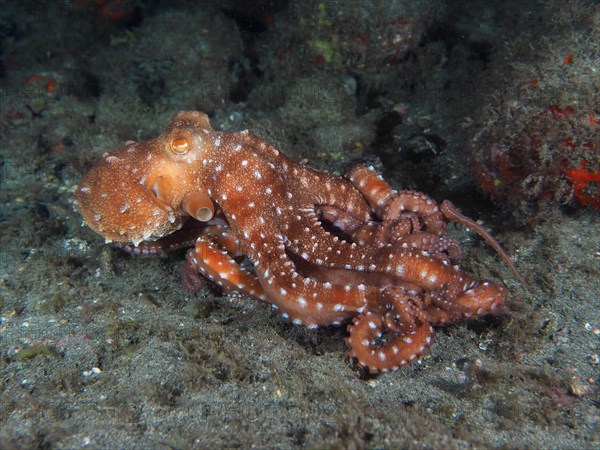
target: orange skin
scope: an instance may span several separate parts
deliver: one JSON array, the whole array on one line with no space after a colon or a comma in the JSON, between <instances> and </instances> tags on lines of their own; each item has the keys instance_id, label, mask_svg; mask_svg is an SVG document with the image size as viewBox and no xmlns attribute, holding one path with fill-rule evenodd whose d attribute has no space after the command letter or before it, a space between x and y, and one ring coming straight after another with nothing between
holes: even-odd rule
<instances>
[{"instance_id":1,"label":"orange skin","mask_svg":"<svg viewBox=\"0 0 600 450\"><path fill-rule=\"evenodd\" d=\"M132 253L150 253L193 245L187 256L187 275L201 274L229 293L243 294L268 302L288 321L311 328L352 321L348 328L350 355L371 372L390 372L420 358L432 342L433 327L499 311L508 291L489 281L474 279L456 268L461 251L457 242L443 238L448 219L466 224L499 249L498 245L485 231L457 212L449 201L439 206L426 195L411 191L394 192L372 169L357 165L344 179L297 164L264 141L248 132L214 132L204 112L179 112L156 140L129 143L107 155L82 179L73 202L87 224L109 242L114 241ZM254 265L251 271L244 270L235 259L244 256ZM186 229L176 233L187 220ZM194 228L188 220L200 222Z\"/></svg>"}]
</instances>

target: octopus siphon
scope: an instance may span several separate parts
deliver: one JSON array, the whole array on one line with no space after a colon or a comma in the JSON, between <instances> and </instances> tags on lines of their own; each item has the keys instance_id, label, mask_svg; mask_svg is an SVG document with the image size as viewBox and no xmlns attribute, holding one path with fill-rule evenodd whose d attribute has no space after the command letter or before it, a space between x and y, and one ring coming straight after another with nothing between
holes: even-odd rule
<instances>
[{"instance_id":1,"label":"octopus siphon","mask_svg":"<svg viewBox=\"0 0 600 450\"><path fill-rule=\"evenodd\" d=\"M465 225L488 241L522 282L505 251L479 224L464 216L447 200L439 204L420 191L394 191L372 167L356 166L343 178L294 162L265 141L249 132L214 132L205 113L186 111L178 113L155 140L129 143L102 158L80 182L73 202L86 224L107 240L134 254L151 254L189 247L182 276L187 287L196 291L207 278L227 293L243 295L267 302L287 321L310 328L348 323L349 356L370 373L393 371L419 359L431 345L435 327L499 312L507 296L507 289L489 280L478 280L458 269L462 251L457 241L444 237L449 220Z\"/></svg>"}]
</instances>

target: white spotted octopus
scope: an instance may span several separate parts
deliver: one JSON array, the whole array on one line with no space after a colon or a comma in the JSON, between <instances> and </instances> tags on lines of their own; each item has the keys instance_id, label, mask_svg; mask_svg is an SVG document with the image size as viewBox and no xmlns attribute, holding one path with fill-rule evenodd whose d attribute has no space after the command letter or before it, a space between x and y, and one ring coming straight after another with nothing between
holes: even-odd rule
<instances>
[{"instance_id":1,"label":"white spotted octopus","mask_svg":"<svg viewBox=\"0 0 600 450\"><path fill-rule=\"evenodd\" d=\"M189 247L183 281L192 289L200 289L200 273L228 293L242 294L268 302L284 319L309 328L348 322L350 356L371 373L392 371L420 359L432 342L435 327L500 311L508 291L491 281L475 279L457 269L461 254L458 242L444 238L447 220L461 222L485 238L520 277L498 243L477 224L460 214L448 200L439 205L421 192L392 190L373 169L357 165L343 179L292 161L272 146L247 130L239 132L219 132L212 130L206 113L186 111L177 114L158 138L143 142L129 142L104 158L82 179L73 201L85 223L104 238L135 254L148 254ZM248 271L242 266L241 257L252 263Z\"/></svg>"}]
</instances>

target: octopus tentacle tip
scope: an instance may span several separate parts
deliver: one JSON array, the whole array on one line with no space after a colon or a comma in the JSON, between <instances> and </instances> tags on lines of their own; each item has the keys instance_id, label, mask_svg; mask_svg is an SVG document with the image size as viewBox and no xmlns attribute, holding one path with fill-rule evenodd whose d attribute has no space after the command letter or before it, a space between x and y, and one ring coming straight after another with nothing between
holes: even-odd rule
<instances>
[{"instance_id":1,"label":"octopus tentacle tip","mask_svg":"<svg viewBox=\"0 0 600 450\"><path fill-rule=\"evenodd\" d=\"M496 252L507 265L517 279L525 288L529 289L528 284L518 271L511 259L496 239L484 228L476 222L460 213L453 203L448 200L444 200L440 206L440 209L447 219L459 223L473 231L485 240Z\"/></svg>"},{"instance_id":2,"label":"octopus tentacle tip","mask_svg":"<svg viewBox=\"0 0 600 450\"><path fill-rule=\"evenodd\" d=\"M473 279L460 270L461 245L445 236L447 220L457 221L478 233L497 251L525 286L524 282L499 244L481 226L459 213L449 200L438 204L422 192L393 190L372 167L356 166L343 178L311 169L304 160L296 164L265 141L246 130L237 133L214 132L205 113L183 110L172 119L163 134L151 141L131 142L104 157L79 183L73 203L87 225L121 249L135 255L153 255L188 247L181 280L186 288L196 292L209 281L230 295L241 294L270 303L282 318L310 329L325 325L346 325L349 356L370 373L389 373L420 359L432 343L435 327L500 311L508 291L490 281Z\"/></svg>"}]
</instances>

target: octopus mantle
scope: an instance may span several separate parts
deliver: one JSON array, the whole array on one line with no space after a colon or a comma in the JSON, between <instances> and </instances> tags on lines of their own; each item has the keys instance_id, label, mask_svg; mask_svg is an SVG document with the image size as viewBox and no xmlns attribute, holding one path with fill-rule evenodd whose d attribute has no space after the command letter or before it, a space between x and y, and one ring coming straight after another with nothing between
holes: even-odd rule
<instances>
[{"instance_id":1,"label":"octopus mantle","mask_svg":"<svg viewBox=\"0 0 600 450\"><path fill-rule=\"evenodd\" d=\"M510 265L510 261L493 238L471 220L463 216L447 200L439 205L421 192L392 190L373 169L357 165L343 179L292 161L268 143L249 132L215 132L202 112L179 112L157 139L143 142L131 142L104 157L82 180L73 200L86 225L131 253L155 253L190 246L183 278L189 288L198 289L203 275L229 293L238 293L270 303L285 319L308 328L348 322L350 356L373 373L395 370L420 358L432 342L434 327L499 311L508 292L491 281L477 280L459 270L460 245L444 237L447 221L461 222L483 236ZM246 271L239 261L244 257L253 267Z\"/></svg>"}]
</instances>

